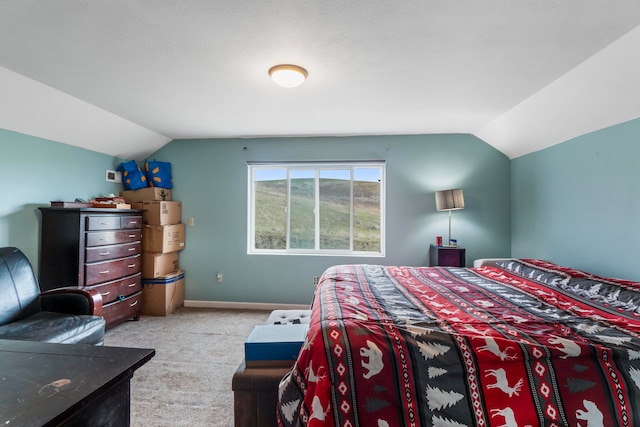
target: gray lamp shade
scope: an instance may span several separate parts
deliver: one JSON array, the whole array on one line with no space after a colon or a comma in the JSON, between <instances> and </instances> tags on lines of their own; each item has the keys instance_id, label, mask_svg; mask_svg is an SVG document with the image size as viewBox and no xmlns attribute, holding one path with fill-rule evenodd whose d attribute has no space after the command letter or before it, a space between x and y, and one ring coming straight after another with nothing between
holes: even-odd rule
<instances>
[{"instance_id":1,"label":"gray lamp shade","mask_svg":"<svg viewBox=\"0 0 640 427\"><path fill-rule=\"evenodd\" d=\"M449 190L437 191L435 194L436 207L437 211L448 211L455 210L464 209L464 198L462 189L453 189Z\"/></svg>"}]
</instances>

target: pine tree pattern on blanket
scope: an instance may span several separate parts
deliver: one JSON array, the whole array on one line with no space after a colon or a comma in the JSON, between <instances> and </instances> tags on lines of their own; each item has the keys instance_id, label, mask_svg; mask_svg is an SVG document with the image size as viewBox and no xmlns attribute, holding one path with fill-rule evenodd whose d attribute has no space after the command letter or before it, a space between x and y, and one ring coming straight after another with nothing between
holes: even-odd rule
<instances>
[{"instance_id":1,"label":"pine tree pattern on blanket","mask_svg":"<svg viewBox=\"0 0 640 427\"><path fill-rule=\"evenodd\" d=\"M316 290L307 337L292 371L281 382L279 391L278 422L282 427L319 426L436 426L626 426L640 425L640 317L638 312L576 291L570 280L585 280L584 276L572 276L560 267L553 273L562 276L564 280L535 280L541 273L523 275L495 266L472 268L339 265L325 271ZM627 292L640 292L640 286L627 281L619 284ZM543 271L548 276L554 265L546 262Z\"/></svg>"}]
</instances>

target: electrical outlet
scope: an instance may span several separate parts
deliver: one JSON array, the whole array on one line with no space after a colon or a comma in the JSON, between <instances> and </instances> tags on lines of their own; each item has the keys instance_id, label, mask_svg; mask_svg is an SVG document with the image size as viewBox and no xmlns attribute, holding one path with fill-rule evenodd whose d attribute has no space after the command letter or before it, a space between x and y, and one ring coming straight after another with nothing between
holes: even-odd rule
<instances>
[{"instance_id":1,"label":"electrical outlet","mask_svg":"<svg viewBox=\"0 0 640 427\"><path fill-rule=\"evenodd\" d=\"M188 220L188 226L192 227L195 226L195 222L194 217L189 217Z\"/></svg>"},{"instance_id":2,"label":"electrical outlet","mask_svg":"<svg viewBox=\"0 0 640 427\"><path fill-rule=\"evenodd\" d=\"M222 283L223 279L223 276L221 272L218 272L216 276L216 282L218 283Z\"/></svg>"},{"instance_id":3,"label":"electrical outlet","mask_svg":"<svg viewBox=\"0 0 640 427\"><path fill-rule=\"evenodd\" d=\"M313 279L313 283L316 287L318 285L319 281L319 276L314 276Z\"/></svg>"}]
</instances>

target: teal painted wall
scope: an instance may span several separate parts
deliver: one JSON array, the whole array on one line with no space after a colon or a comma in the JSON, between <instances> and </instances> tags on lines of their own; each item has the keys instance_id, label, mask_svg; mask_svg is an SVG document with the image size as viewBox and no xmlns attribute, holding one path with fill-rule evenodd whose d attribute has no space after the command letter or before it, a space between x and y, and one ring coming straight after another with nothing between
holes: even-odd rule
<instances>
[{"instance_id":1,"label":"teal painted wall","mask_svg":"<svg viewBox=\"0 0 640 427\"><path fill-rule=\"evenodd\" d=\"M174 181L173 197L183 203L183 223L191 216L195 219L195 227L187 227L186 248L180 255L180 264L185 271L186 299L191 300L309 304L313 291L313 276L318 276L330 265L351 263L426 265L428 247L439 233L447 238L448 213L435 211L434 191L458 187L464 189L466 209L453 212L453 235L467 250L467 264L471 264L474 258L510 256L510 162L508 158L482 141L470 135L419 135L414 136L384 136L329 138L285 138L206 140L174 140L150 157L171 162ZM247 161L328 160L358 160L385 159L387 163L386 258L316 256L247 255ZM214 277L218 271L223 273L223 283L217 284Z\"/></svg>"},{"instance_id":2,"label":"teal painted wall","mask_svg":"<svg viewBox=\"0 0 640 427\"><path fill-rule=\"evenodd\" d=\"M73 201L77 198L87 199L101 194L118 193L122 185L105 182L105 169L114 169L120 163L119 159L83 149L6 130L0 129L0 200L0 246L15 246L20 248L27 256L37 270L40 235L40 213L36 208L50 205L50 201L57 200Z\"/></svg>"},{"instance_id":3,"label":"teal painted wall","mask_svg":"<svg viewBox=\"0 0 640 427\"><path fill-rule=\"evenodd\" d=\"M636 221L640 214L640 181L633 176L640 153L640 118L586 135L511 161L485 143L469 135L379 136L374 137L201 140L173 141L155 154L155 158L172 162L175 183L174 196L184 204L183 218L195 217L195 227L187 227L187 247L181 254L181 264L187 272L187 299L202 300L291 303L307 303L312 293L312 277L333 264L355 262L414 265L426 263L426 250L436 234L447 235L447 214L435 211L433 191L460 186L465 191L466 209L453 212L453 234L467 250L468 265L476 258L509 256L541 258L605 275L640 280L635 261L640 252ZM387 258L353 258L246 255L247 183L246 160L330 160L387 159ZM0 129L0 179L2 183L0 214L0 246L19 246L37 267L40 226L39 206L48 206L51 200L70 200L120 191L121 185L104 182L104 169L115 169L120 159L59 143ZM215 284L216 271L224 273L223 284Z\"/></svg>"},{"instance_id":4,"label":"teal painted wall","mask_svg":"<svg viewBox=\"0 0 640 427\"><path fill-rule=\"evenodd\" d=\"M640 152L640 118L632 121L597 131L516 159L512 160L512 256L541 258L563 265L568 265L601 275L640 280L640 271L637 266L640 255L640 180L637 175Z\"/></svg>"}]
</instances>

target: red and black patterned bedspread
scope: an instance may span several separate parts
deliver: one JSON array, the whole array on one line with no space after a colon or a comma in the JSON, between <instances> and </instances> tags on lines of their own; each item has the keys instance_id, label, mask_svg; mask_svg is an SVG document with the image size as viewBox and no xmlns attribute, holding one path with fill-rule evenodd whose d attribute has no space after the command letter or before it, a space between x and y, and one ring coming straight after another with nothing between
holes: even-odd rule
<instances>
[{"instance_id":1,"label":"red and black patterned bedspread","mask_svg":"<svg viewBox=\"0 0 640 427\"><path fill-rule=\"evenodd\" d=\"M292 371L280 384L278 412L280 426L347 426L382 427L405 426L636 426L640 425L640 284L601 278L534 260L517 260L501 268L391 267L371 265L345 265L332 267L324 273L315 294L309 333Z\"/></svg>"}]
</instances>

